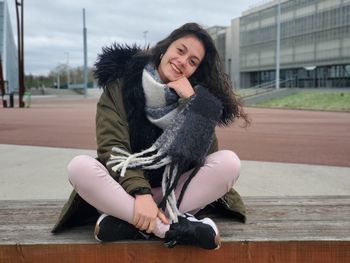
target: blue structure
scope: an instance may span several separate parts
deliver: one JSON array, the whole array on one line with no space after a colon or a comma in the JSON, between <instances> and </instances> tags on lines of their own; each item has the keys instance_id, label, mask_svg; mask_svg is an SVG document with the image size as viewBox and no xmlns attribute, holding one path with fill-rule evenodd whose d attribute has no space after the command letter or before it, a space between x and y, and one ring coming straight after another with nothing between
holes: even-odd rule
<instances>
[{"instance_id":1,"label":"blue structure","mask_svg":"<svg viewBox=\"0 0 350 263\"><path fill-rule=\"evenodd\" d=\"M18 69L17 52L17 48L15 44L14 36L11 25L11 21L8 9L7 0L0 0L0 52L2 63L3 71L3 75L5 82L6 92L11 93L18 92Z\"/></svg>"}]
</instances>

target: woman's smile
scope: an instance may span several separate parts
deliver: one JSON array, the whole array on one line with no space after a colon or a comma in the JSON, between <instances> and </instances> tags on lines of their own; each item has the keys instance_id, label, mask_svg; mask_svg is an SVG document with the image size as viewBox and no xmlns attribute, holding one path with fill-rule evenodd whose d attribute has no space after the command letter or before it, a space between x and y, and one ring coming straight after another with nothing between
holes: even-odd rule
<instances>
[{"instance_id":1,"label":"woman's smile","mask_svg":"<svg viewBox=\"0 0 350 263\"><path fill-rule=\"evenodd\" d=\"M176 74L182 75L182 73L180 69L173 63L170 62L171 67Z\"/></svg>"}]
</instances>

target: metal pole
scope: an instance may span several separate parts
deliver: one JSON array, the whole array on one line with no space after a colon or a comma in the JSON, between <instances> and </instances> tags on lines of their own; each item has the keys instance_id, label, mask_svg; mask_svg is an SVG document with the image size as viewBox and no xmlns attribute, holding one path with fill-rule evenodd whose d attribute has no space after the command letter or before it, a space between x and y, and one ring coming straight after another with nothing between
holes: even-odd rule
<instances>
[{"instance_id":1,"label":"metal pole","mask_svg":"<svg viewBox=\"0 0 350 263\"><path fill-rule=\"evenodd\" d=\"M22 107L21 108L25 106L24 103L23 99L25 87L24 86L24 40L23 42L24 36L24 32L23 27L24 29L23 23L24 25L23 18L23 0L20 2L16 0L16 7L17 27L17 31L18 41L17 39L18 45L18 68L19 88L19 107ZM20 14L19 13L19 6L21 7Z\"/></svg>"},{"instance_id":2,"label":"metal pole","mask_svg":"<svg viewBox=\"0 0 350 263\"><path fill-rule=\"evenodd\" d=\"M144 46L146 49L147 45L147 38L148 30L147 30L143 32L144 42Z\"/></svg>"},{"instance_id":3,"label":"metal pole","mask_svg":"<svg viewBox=\"0 0 350 263\"><path fill-rule=\"evenodd\" d=\"M21 92L22 97L20 101L21 101L21 103L20 107L25 107L25 102L24 104L23 98L25 90L24 79L25 75L24 77L24 6L23 4L24 0L21 0L21 80L22 94Z\"/></svg>"},{"instance_id":4,"label":"metal pole","mask_svg":"<svg viewBox=\"0 0 350 263\"><path fill-rule=\"evenodd\" d=\"M67 70L67 87L69 90L70 86L70 75L69 60L69 52L65 52L67 56L67 67L66 72Z\"/></svg>"},{"instance_id":5,"label":"metal pole","mask_svg":"<svg viewBox=\"0 0 350 263\"><path fill-rule=\"evenodd\" d=\"M277 25L276 44L276 89L278 90L280 87L280 37L281 19L281 4L280 0L278 0L277 11L277 22L276 20Z\"/></svg>"},{"instance_id":6,"label":"metal pole","mask_svg":"<svg viewBox=\"0 0 350 263\"><path fill-rule=\"evenodd\" d=\"M2 104L5 109L7 106L7 102L4 97L5 95L5 85L3 76L2 61L1 54L0 57L0 89Z\"/></svg>"},{"instance_id":7,"label":"metal pole","mask_svg":"<svg viewBox=\"0 0 350 263\"><path fill-rule=\"evenodd\" d=\"M57 88L59 91L60 87L60 74L61 73L57 72Z\"/></svg>"},{"instance_id":8,"label":"metal pole","mask_svg":"<svg viewBox=\"0 0 350 263\"><path fill-rule=\"evenodd\" d=\"M84 54L84 96L87 97L88 80L87 63L87 31L86 27L85 12L85 8L83 8L83 36Z\"/></svg>"},{"instance_id":9,"label":"metal pole","mask_svg":"<svg viewBox=\"0 0 350 263\"><path fill-rule=\"evenodd\" d=\"M19 105L21 101L21 82L20 69L21 61L20 56L21 58L20 46L21 42L20 41L20 35L21 37L20 30L20 20L18 6L19 8L20 3L16 0L16 10L17 28L17 45L18 51L17 49L18 69L18 76L19 94Z\"/></svg>"}]
</instances>

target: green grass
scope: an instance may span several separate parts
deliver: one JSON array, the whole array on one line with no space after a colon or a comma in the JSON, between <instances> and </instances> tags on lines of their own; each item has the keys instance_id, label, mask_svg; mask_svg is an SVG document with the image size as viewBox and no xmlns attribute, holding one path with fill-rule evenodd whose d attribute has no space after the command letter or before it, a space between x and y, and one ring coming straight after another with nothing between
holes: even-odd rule
<instances>
[{"instance_id":1,"label":"green grass","mask_svg":"<svg viewBox=\"0 0 350 263\"><path fill-rule=\"evenodd\" d=\"M293 94L280 98L273 99L268 101L256 104L256 106L281 108L296 109L322 110L329 111L350 111L350 92L328 92L316 91L314 92L297 92Z\"/></svg>"}]
</instances>

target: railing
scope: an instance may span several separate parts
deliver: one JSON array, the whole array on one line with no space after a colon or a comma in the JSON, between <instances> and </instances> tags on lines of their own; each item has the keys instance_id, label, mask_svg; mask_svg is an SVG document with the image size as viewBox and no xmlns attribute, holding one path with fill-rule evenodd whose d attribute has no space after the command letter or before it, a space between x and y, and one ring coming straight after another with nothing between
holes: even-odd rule
<instances>
[{"instance_id":1,"label":"railing","mask_svg":"<svg viewBox=\"0 0 350 263\"><path fill-rule=\"evenodd\" d=\"M240 95L240 96L244 98L262 94L268 93L273 91L277 89L275 89L276 84L276 80L271 81L267 82L251 87L252 88L241 89L236 92ZM293 80L294 79L288 79L284 80L280 80L280 86L282 86Z\"/></svg>"},{"instance_id":2,"label":"railing","mask_svg":"<svg viewBox=\"0 0 350 263\"><path fill-rule=\"evenodd\" d=\"M80 83L78 84L69 84L69 89L84 89L85 85L84 87L84 83Z\"/></svg>"}]
</instances>

